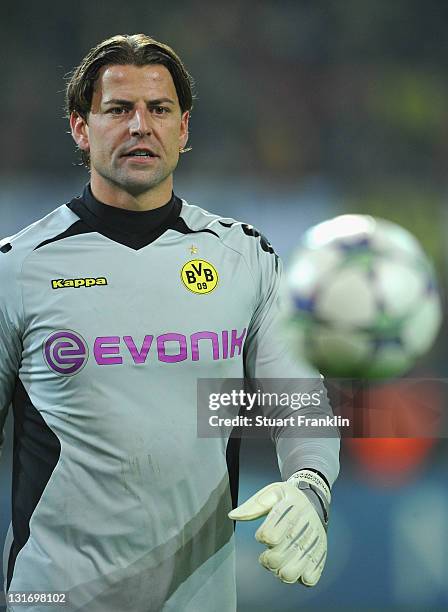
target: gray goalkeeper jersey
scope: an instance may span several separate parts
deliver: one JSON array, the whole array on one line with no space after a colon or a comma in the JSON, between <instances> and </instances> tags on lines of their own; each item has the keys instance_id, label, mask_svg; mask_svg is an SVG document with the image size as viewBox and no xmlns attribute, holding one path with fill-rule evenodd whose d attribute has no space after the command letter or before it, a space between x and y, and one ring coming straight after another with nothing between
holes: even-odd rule
<instances>
[{"instance_id":1,"label":"gray goalkeeper jersey","mask_svg":"<svg viewBox=\"0 0 448 612\"><path fill-rule=\"evenodd\" d=\"M97 202L87 186L83 194L0 244L0 432L10 403L14 412L12 523L4 550L5 589L14 592L68 591L67 610L148 612L153 611L228 612L236 610L233 524L226 516L235 501L237 461L235 441L226 438L197 436L197 378L295 377L316 375L307 367L289 359L277 331L279 261L268 242L250 226L208 213L175 197L157 212L158 224L145 231L146 213L128 213ZM320 471L332 484L338 472L338 440L280 438L275 443L283 479L305 466ZM17 610L55 610L38 603ZM314 409L318 416L330 411L327 405Z\"/></svg>"}]
</instances>

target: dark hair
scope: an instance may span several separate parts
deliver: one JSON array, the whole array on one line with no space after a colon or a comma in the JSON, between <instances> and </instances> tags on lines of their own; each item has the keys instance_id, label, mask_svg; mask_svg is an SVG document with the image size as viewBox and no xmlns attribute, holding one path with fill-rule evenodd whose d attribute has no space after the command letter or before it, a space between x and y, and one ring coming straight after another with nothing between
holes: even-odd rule
<instances>
[{"instance_id":1,"label":"dark hair","mask_svg":"<svg viewBox=\"0 0 448 612\"><path fill-rule=\"evenodd\" d=\"M117 35L103 41L91 49L77 67L70 73L65 95L65 106L66 116L69 117L74 111L86 120L90 110L94 88L100 69L107 65L130 65L141 66L155 64L163 65L168 69L173 79L182 113L191 110L193 105L193 80L179 57L171 47L144 34L136 34L132 35ZM89 156L87 152L81 151L82 160L88 166Z\"/></svg>"}]
</instances>

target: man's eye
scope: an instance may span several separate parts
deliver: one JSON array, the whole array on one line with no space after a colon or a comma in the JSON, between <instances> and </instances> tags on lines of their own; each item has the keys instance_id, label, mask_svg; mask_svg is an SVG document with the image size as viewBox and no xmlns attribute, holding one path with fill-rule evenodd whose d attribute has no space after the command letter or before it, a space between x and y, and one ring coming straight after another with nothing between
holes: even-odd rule
<instances>
[{"instance_id":1,"label":"man's eye","mask_svg":"<svg viewBox=\"0 0 448 612\"><path fill-rule=\"evenodd\" d=\"M129 110L125 107L113 107L107 111L108 113L116 115L120 115L123 114Z\"/></svg>"},{"instance_id":2,"label":"man's eye","mask_svg":"<svg viewBox=\"0 0 448 612\"><path fill-rule=\"evenodd\" d=\"M161 115L166 114L170 112L168 108L164 106L156 106L152 108L152 109L155 114Z\"/></svg>"}]
</instances>

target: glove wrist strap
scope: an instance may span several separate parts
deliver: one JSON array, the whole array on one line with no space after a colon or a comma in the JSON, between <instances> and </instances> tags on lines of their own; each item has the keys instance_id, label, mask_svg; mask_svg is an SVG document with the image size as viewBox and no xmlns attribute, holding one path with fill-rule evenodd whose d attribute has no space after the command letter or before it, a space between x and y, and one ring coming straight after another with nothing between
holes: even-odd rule
<instances>
[{"instance_id":1,"label":"glove wrist strap","mask_svg":"<svg viewBox=\"0 0 448 612\"><path fill-rule=\"evenodd\" d=\"M328 506L331 502L331 493L329 488L323 479L316 472L309 470L304 469L296 472L290 476L287 480L287 482L292 482L293 484L297 484L301 481L306 483L319 489L321 493L324 497Z\"/></svg>"},{"instance_id":2,"label":"glove wrist strap","mask_svg":"<svg viewBox=\"0 0 448 612\"><path fill-rule=\"evenodd\" d=\"M309 488L315 493L319 500L322 507L323 515L323 520L325 527L328 522L329 512L329 508L331 500L331 493L329 488L325 481L315 471L304 469L296 472L289 477L287 481L295 485L300 489Z\"/></svg>"}]
</instances>

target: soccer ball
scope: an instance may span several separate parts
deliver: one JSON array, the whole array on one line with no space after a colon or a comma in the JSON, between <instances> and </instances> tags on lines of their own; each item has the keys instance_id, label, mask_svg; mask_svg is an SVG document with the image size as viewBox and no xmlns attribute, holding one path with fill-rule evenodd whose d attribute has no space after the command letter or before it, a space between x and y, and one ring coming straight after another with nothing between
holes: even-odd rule
<instances>
[{"instance_id":1,"label":"soccer ball","mask_svg":"<svg viewBox=\"0 0 448 612\"><path fill-rule=\"evenodd\" d=\"M307 231L301 244L285 274L284 283L284 321L287 338L293 349L327 376L357 378L383 378L397 376L406 372L433 344L441 324L442 314L441 302L433 269L417 239L405 229L395 223L365 215L343 215L319 224Z\"/></svg>"}]
</instances>

